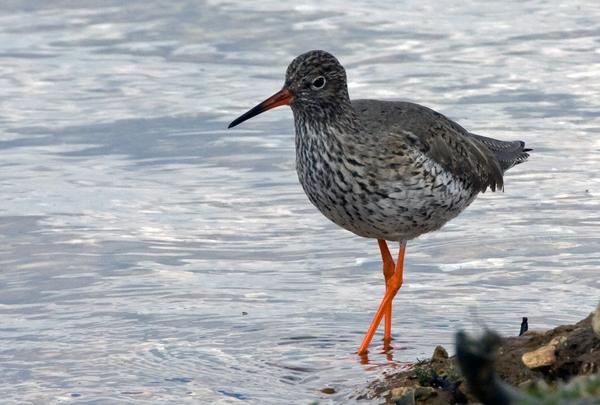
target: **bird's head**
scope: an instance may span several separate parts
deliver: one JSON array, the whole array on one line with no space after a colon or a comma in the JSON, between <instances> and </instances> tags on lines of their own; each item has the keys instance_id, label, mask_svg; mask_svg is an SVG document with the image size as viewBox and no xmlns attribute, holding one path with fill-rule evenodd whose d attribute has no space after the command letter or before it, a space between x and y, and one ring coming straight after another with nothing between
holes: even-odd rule
<instances>
[{"instance_id":1,"label":"bird's head","mask_svg":"<svg viewBox=\"0 0 600 405\"><path fill-rule=\"evenodd\" d=\"M229 129L267 110L283 105L288 105L297 113L304 113L321 114L329 108L336 109L342 104L350 104L349 100L345 70L336 58L329 53L321 50L313 50L296 57L287 68L285 82L282 89L233 121L229 126Z\"/></svg>"}]
</instances>

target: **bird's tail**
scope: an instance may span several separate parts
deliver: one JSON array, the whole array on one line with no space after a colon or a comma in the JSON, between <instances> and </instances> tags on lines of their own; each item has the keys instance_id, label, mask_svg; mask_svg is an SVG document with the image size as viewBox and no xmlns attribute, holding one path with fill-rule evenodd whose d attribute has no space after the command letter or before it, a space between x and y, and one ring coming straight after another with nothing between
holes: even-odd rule
<instances>
[{"instance_id":1,"label":"bird's tail","mask_svg":"<svg viewBox=\"0 0 600 405\"><path fill-rule=\"evenodd\" d=\"M500 164L501 167L504 172L516 165L525 162L529 156L529 152L534 149L529 148L525 148L525 143L522 141L503 141L490 138L475 134L469 134L488 148L495 156Z\"/></svg>"}]
</instances>

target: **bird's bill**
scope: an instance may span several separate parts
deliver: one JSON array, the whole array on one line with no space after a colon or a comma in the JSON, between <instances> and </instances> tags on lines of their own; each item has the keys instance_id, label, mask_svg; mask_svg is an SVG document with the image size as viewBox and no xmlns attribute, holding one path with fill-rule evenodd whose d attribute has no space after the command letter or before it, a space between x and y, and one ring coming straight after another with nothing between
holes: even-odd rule
<instances>
[{"instance_id":1,"label":"bird's bill","mask_svg":"<svg viewBox=\"0 0 600 405\"><path fill-rule=\"evenodd\" d=\"M229 124L228 128L232 128L249 119L266 111L279 106L285 105L289 105L293 99L293 95L285 88L284 88L248 111L237 118Z\"/></svg>"}]
</instances>

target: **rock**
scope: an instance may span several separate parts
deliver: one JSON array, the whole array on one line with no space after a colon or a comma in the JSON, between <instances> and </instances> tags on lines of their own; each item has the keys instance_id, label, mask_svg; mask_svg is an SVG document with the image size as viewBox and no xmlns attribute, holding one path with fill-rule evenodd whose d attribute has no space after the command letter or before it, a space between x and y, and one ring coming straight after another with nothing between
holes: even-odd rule
<instances>
[{"instance_id":1,"label":"rock","mask_svg":"<svg viewBox=\"0 0 600 405\"><path fill-rule=\"evenodd\" d=\"M563 335L559 336L557 336L552 339L549 344L549 345L553 345L556 348L561 345L567 341L567 337Z\"/></svg>"},{"instance_id":2,"label":"rock","mask_svg":"<svg viewBox=\"0 0 600 405\"><path fill-rule=\"evenodd\" d=\"M321 389L321 392L325 394L333 394L337 391L333 388L331 387L328 387Z\"/></svg>"},{"instance_id":3,"label":"rock","mask_svg":"<svg viewBox=\"0 0 600 405\"><path fill-rule=\"evenodd\" d=\"M414 395L415 399L422 401L429 399L430 397L437 396L437 393L435 389L431 387L420 387L420 386L415 388Z\"/></svg>"},{"instance_id":4,"label":"rock","mask_svg":"<svg viewBox=\"0 0 600 405\"><path fill-rule=\"evenodd\" d=\"M556 361L556 348L561 344L566 341L566 336L557 336L551 340L548 344L539 348L534 351L525 353L522 356L522 361L529 369L533 370L553 365Z\"/></svg>"},{"instance_id":5,"label":"rock","mask_svg":"<svg viewBox=\"0 0 600 405\"><path fill-rule=\"evenodd\" d=\"M550 346L543 346L534 351L522 354L522 361L529 369L533 370L544 367L550 366L556 362L555 348Z\"/></svg>"},{"instance_id":6,"label":"rock","mask_svg":"<svg viewBox=\"0 0 600 405\"><path fill-rule=\"evenodd\" d=\"M539 337L543 336L548 332L547 330L535 329L529 329L528 331L524 332L522 336L531 337Z\"/></svg>"},{"instance_id":7,"label":"rock","mask_svg":"<svg viewBox=\"0 0 600 405\"><path fill-rule=\"evenodd\" d=\"M448 354L445 348L441 346L436 346L436 347L432 356L431 360L434 361L442 361L448 359Z\"/></svg>"},{"instance_id":8,"label":"rock","mask_svg":"<svg viewBox=\"0 0 600 405\"><path fill-rule=\"evenodd\" d=\"M415 388L411 387L399 387L391 390L391 400L397 405L415 405Z\"/></svg>"},{"instance_id":9,"label":"rock","mask_svg":"<svg viewBox=\"0 0 600 405\"><path fill-rule=\"evenodd\" d=\"M599 303L592 317L592 322L591 320L593 330L595 335L600 339L600 303Z\"/></svg>"},{"instance_id":10,"label":"rock","mask_svg":"<svg viewBox=\"0 0 600 405\"><path fill-rule=\"evenodd\" d=\"M518 384L518 388L521 389L527 389L534 385L534 381L532 379L528 379Z\"/></svg>"}]
</instances>

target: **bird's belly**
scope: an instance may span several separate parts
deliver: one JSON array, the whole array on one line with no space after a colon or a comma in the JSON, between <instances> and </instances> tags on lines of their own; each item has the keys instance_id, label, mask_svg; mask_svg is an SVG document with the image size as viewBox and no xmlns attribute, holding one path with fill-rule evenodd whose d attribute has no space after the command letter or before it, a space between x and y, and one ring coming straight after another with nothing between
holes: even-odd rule
<instances>
[{"instance_id":1,"label":"bird's belly","mask_svg":"<svg viewBox=\"0 0 600 405\"><path fill-rule=\"evenodd\" d=\"M345 184L335 180L335 177L318 179L298 172L300 181L308 197L321 213L339 226L360 236L394 241L409 240L422 234L436 230L455 217L473 201L476 194L461 182L448 176L418 177L387 182L377 182L371 185L361 179L346 180Z\"/></svg>"}]
</instances>

